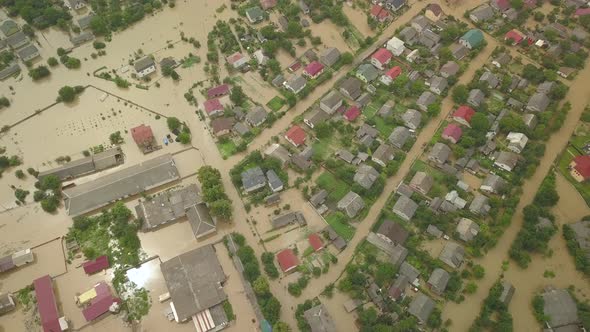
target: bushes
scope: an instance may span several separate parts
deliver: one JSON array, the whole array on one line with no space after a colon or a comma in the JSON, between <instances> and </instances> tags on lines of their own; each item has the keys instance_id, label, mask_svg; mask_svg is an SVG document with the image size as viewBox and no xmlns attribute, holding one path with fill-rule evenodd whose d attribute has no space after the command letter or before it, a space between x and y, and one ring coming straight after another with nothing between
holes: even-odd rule
<instances>
[{"instance_id":1,"label":"bushes","mask_svg":"<svg viewBox=\"0 0 590 332\"><path fill-rule=\"evenodd\" d=\"M209 206L211 215L225 219L231 219L233 213L232 208L232 203L227 196L225 192L219 171L209 166L203 166L198 171L198 179L201 184L204 200Z\"/></svg>"},{"instance_id":2,"label":"bushes","mask_svg":"<svg viewBox=\"0 0 590 332\"><path fill-rule=\"evenodd\" d=\"M513 326L512 317L506 306L499 299L501 295L503 288L501 283L498 280L491 288L488 296L483 302L482 307L478 316L472 325L469 330L470 332L491 331L496 331L513 332Z\"/></svg>"},{"instance_id":3,"label":"bushes","mask_svg":"<svg viewBox=\"0 0 590 332\"><path fill-rule=\"evenodd\" d=\"M77 95L83 92L84 88L81 86L77 86L73 87L69 86L64 86L58 90L58 96L56 100L58 102L64 102L68 103L74 101Z\"/></svg>"},{"instance_id":4,"label":"bushes","mask_svg":"<svg viewBox=\"0 0 590 332\"><path fill-rule=\"evenodd\" d=\"M279 272L274 263L274 256L271 252L266 252L261 255L261 259L263 263L265 272L271 279L275 279L279 277Z\"/></svg>"},{"instance_id":5,"label":"bushes","mask_svg":"<svg viewBox=\"0 0 590 332\"><path fill-rule=\"evenodd\" d=\"M42 65L37 67L30 70L29 71L29 76L34 80L32 81L36 81L49 76L50 72L48 68Z\"/></svg>"},{"instance_id":6,"label":"bushes","mask_svg":"<svg viewBox=\"0 0 590 332\"><path fill-rule=\"evenodd\" d=\"M581 271L590 277L590 261L587 256L587 252L580 247L576 239L575 234L572 228L568 225L563 225L563 236L566 241L568 250L573 257L575 265L577 270Z\"/></svg>"}]
</instances>

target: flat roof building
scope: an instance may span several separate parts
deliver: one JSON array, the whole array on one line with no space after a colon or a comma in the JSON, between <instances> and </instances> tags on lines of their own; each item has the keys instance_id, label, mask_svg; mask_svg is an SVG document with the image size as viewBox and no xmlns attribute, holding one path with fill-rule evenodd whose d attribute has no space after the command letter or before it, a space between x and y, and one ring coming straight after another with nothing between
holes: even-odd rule
<instances>
[{"instance_id":1,"label":"flat roof building","mask_svg":"<svg viewBox=\"0 0 590 332\"><path fill-rule=\"evenodd\" d=\"M61 181L75 178L96 172L122 164L124 161L124 156L119 146L81 159L70 162L56 168L45 171L39 173L38 177L40 180L47 176L52 175L57 176Z\"/></svg>"}]
</instances>

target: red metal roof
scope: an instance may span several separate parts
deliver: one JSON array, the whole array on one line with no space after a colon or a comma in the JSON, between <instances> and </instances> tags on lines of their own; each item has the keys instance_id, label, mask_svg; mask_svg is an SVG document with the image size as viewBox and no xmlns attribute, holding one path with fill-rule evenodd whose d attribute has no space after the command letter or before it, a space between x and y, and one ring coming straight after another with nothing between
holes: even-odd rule
<instances>
[{"instance_id":1,"label":"red metal roof","mask_svg":"<svg viewBox=\"0 0 590 332\"><path fill-rule=\"evenodd\" d=\"M371 9L371 16L376 19L380 21L382 21L390 16L389 11L377 4L374 4Z\"/></svg>"},{"instance_id":2,"label":"red metal roof","mask_svg":"<svg viewBox=\"0 0 590 332\"><path fill-rule=\"evenodd\" d=\"M585 180L590 179L590 156L586 155L582 156L578 156L574 158L575 165L574 167L575 169Z\"/></svg>"},{"instance_id":3,"label":"red metal roof","mask_svg":"<svg viewBox=\"0 0 590 332\"><path fill-rule=\"evenodd\" d=\"M311 246L316 252L322 249L323 249L323 243L319 235L315 233L309 235L308 240Z\"/></svg>"},{"instance_id":4,"label":"red metal roof","mask_svg":"<svg viewBox=\"0 0 590 332\"><path fill-rule=\"evenodd\" d=\"M116 302L121 302L118 298L113 297L110 292L106 293L98 294L98 296L91 301L90 305L82 310L82 313L85 318L87 322L91 322L99 317L109 311L109 307Z\"/></svg>"},{"instance_id":5,"label":"red metal roof","mask_svg":"<svg viewBox=\"0 0 590 332\"><path fill-rule=\"evenodd\" d=\"M44 332L61 332L61 328L59 322L59 316L55 299L51 277L48 274L33 281L38 309L41 319L41 324L43 327Z\"/></svg>"},{"instance_id":6,"label":"red metal roof","mask_svg":"<svg viewBox=\"0 0 590 332\"><path fill-rule=\"evenodd\" d=\"M299 263L298 259L294 253L293 250L289 249L284 249L283 251L279 252L276 256L280 267L283 272L288 272L293 269L297 267Z\"/></svg>"},{"instance_id":7,"label":"red metal roof","mask_svg":"<svg viewBox=\"0 0 590 332\"><path fill-rule=\"evenodd\" d=\"M260 0L260 4L263 10L264 9L269 9L275 7L277 4L277 0Z\"/></svg>"},{"instance_id":8,"label":"red metal roof","mask_svg":"<svg viewBox=\"0 0 590 332\"><path fill-rule=\"evenodd\" d=\"M520 33L513 29L513 30L508 31L505 35L505 40L511 39L517 44L521 43L524 38Z\"/></svg>"},{"instance_id":9,"label":"red metal roof","mask_svg":"<svg viewBox=\"0 0 590 332\"><path fill-rule=\"evenodd\" d=\"M358 107L354 106L351 106L344 114L344 118L349 121L351 122L355 120L361 113L360 109Z\"/></svg>"},{"instance_id":10,"label":"red metal roof","mask_svg":"<svg viewBox=\"0 0 590 332\"><path fill-rule=\"evenodd\" d=\"M453 117L457 118L461 118L465 120L466 122L470 123L472 117L475 113L475 112L472 108L468 106L462 105L453 113Z\"/></svg>"},{"instance_id":11,"label":"red metal roof","mask_svg":"<svg viewBox=\"0 0 590 332\"><path fill-rule=\"evenodd\" d=\"M301 62L297 61L296 61L290 65L289 68L290 71L293 72L297 71L301 66Z\"/></svg>"},{"instance_id":12,"label":"red metal roof","mask_svg":"<svg viewBox=\"0 0 590 332\"><path fill-rule=\"evenodd\" d=\"M320 73L324 68L324 65L317 61L314 61L310 63L305 67L304 72L308 75L312 77L314 77Z\"/></svg>"},{"instance_id":13,"label":"red metal roof","mask_svg":"<svg viewBox=\"0 0 590 332\"><path fill-rule=\"evenodd\" d=\"M106 269L110 266L108 259L109 258L105 255L99 257L92 261L88 261L83 263L82 265L84 270L86 274L90 275Z\"/></svg>"},{"instance_id":14,"label":"red metal roof","mask_svg":"<svg viewBox=\"0 0 590 332\"><path fill-rule=\"evenodd\" d=\"M209 114L214 113L212 112L223 110L223 106L219 100L220 99L215 98L214 99L210 99L205 101L204 104L204 108L206 113Z\"/></svg>"},{"instance_id":15,"label":"red metal roof","mask_svg":"<svg viewBox=\"0 0 590 332\"><path fill-rule=\"evenodd\" d=\"M243 58L245 57L239 52L237 52L227 57L227 62L232 65Z\"/></svg>"},{"instance_id":16,"label":"red metal roof","mask_svg":"<svg viewBox=\"0 0 590 332\"><path fill-rule=\"evenodd\" d=\"M287 138L296 145L298 146L304 143L306 138L306 134L304 130L300 127L297 125L292 126L287 132L285 136Z\"/></svg>"},{"instance_id":17,"label":"red metal roof","mask_svg":"<svg viewBox=\"0 0 590 332\"><path fill-rule=\"evenodd\" d=\"M453 123L450 123L444 130L442 136L444 138L453 138L456 142L460 139L462 135L462 131L461 127Z\"/></svg>"},{"instance_id":18,"label":"red metal roof","mask_svg":"<svg viewBox=\"0 0 590 332\"><path fill-rule=\"evenodd\" d=\"M439 4L432 3L427 6L427 10L430 10L433 14L437 16L437 17L441 15L443 11Z\"/></svg>"},{"instance_id":19,"label":"red metal roof","mask_svg":"<svg viewBox=\"0 0 590 332\"><path fill-rule=\"evenodd\" d=\"M372 56L372 58L378 61L382 64L385 64L392 59L392 53L388 50L384 48L381 48L375 52Z\"/></svg>"},{"instance_id":20,"label":"red metal roof","mask_svg":"<svg viewBox=\"0 0 590 332\"><path fill-rule=\"evenodd\" d=\"M227 84L223 84L209 89L207 93L209 99L214 98L220 96L226 95L229 93L230 89L229 85Z\"/></svg>"},{"instance_id":21,"label":"red metal roof","mask_svg":"<svg viewBox=\"0 0 590 332\"><path fill-rule=\"evenodd\" d=\"M580 8L576 10L574 15L577 16L581 16L590 15L590 8Z\"/></svg>"},{"instance_id":22,"label":"red metal roof","mask_svg":"<svg viewBox=\"0 0 590 332\"><path fill-rule=\"evenodd\" d=\"M392 80L398 77L402 72L402 70L400 66L395 66L393 67L384 74L392 79Z\"/></svg>"},{"instance_id":23,"label":"red metal roof","mask_svg":"<svg viewBox=\"0 0 590 332\"><path fill-rule=\"evenodd\" d=\"M132 138L133 138L136 143L136 144L140 145L146 142L146 141L150 141L154 138L152 130L150 126L147 126L143 124L139 126L131 129Z\"/></svg>"},{"instance_id":24,"label":"red metal roof","mask_svg":"<svg viewBox=\"0 0 590 332\"><path fill-rule=\"evenodd\" d=\"M508 0L495 0L495 2L497 6L501 11L505 11L509 9L510 8L510 4Z\"/></svg>"}]
</instances>

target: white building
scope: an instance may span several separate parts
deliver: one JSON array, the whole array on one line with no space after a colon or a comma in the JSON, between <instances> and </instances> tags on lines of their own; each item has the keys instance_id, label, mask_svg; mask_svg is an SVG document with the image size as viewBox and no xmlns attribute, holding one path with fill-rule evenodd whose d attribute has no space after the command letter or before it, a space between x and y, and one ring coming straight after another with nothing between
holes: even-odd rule
<instances>
[{"instance_id":1,"label":"white building","mask_svg":"<svg viewBox=\"0 0 590 332\"><path fill-rule=\"evenodd\" d=\"M387 43L386 48L390 51L396 56L400 56L405 50L404 42L398 38L396 37L392 37Z\"/></svg>"},{"instance_id":2,"label":"white building","mask_svg":"<svg viewBox=\"0 0 590 332\"><path fill-rule=\"evenodd\" d=\"M510 142L507 147L510 150L516 153L520 154L524 149L525 148L528 141L528 137L525 134L516 132L511 132L507 135L506 139Z\"/></svg>"}]
</instances>

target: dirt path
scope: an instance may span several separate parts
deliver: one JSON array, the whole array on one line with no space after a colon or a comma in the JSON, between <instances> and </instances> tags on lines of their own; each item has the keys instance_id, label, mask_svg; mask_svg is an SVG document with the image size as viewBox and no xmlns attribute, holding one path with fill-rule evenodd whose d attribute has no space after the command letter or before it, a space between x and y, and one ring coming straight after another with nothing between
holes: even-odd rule
<instances>
[{"instance_id":1,"label":"dirt path","mask_svg":"<svg viewBox=\"0 0 590 332\"><path fill-rule=\"evenodd\" d=\"M540 184L552 165L555 157L565 146L576 126L582 112L590 99L588 93L590 89L586 82L590 76L590 69L587 62L586 68L580 72L570 85L570 89L567 99L572 105L572 109L560 130L552 135L546 146L546 151L533 177L525 181L520 202L513 217L512 222L494 248L487 253L483 258L475 261L486 269L486 276L478 284L478 289L476 293L470 296L461 304L449 303L445 306L443 314L444 319L451 319L453 323L453 330L460 331L466 331L479 311L481 303L486 296L490 288L502 271L501 267L503 261L508 259L508 251L522 224L522 209L531 202ZM515 331L529 330L538 328L532 315L532 311L513 304L511 308L518 308L518 312L513 314ZM513 301L523 304L530 303L530 298L524 299L527 292L520 292L517 288ZM530 277L530 273L522 283L526 285ZM493 42L488 39L488 47L492 47ZM552 244L559 240L553 239ZM535 274L533 278L539 278Z\"/></svg>"}]
</instances>

